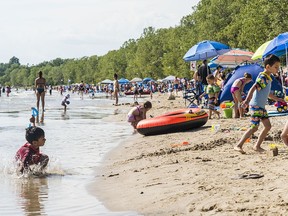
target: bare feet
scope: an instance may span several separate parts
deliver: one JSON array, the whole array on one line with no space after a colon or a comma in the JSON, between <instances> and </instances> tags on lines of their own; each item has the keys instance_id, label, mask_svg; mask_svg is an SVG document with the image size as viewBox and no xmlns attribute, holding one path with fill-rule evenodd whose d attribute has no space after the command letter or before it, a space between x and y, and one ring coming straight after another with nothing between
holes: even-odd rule
<instances>
[{"instance_id":1,"label":"bare feet","mask_svg":"<svg viewBox=\"0 0 288 216\"><path fill-rule=\"evenodd\" d=\"M266 150L260 147L255 147L254 145L253 150L259 153L264 153Z\"/></svg>"},{"instance_id":2,"label":"bare feet","mask_svg":"<svg viewBox=\"0 0 288 216\"><path fill-rule=\"evenodd\" d=\"M242 154L246 154L246 152L240 147L236 146L235 145L234 150L240 152Z\"/></svg>"}]
</instances>

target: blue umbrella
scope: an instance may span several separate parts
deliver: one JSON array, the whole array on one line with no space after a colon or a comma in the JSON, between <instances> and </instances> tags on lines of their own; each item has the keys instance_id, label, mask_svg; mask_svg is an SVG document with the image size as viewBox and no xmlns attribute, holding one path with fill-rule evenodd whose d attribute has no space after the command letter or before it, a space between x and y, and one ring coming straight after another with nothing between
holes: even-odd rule
<instances>
[{"instance_id":1,"label":"blue umbrella","mask_svg":"<svg viewBox=\"0 0 288 216\"><path fill-rule=\"evenodd\" d=\"M224 53L229 51L230 49L230 47L226 45L219 42L206 40L198 43L189 49L187 53L184 55L183 59L186 61L192 61L203 60L214 57L218 55L224 54Z\"/></svg>"},{"instance_id":2,"label":"blue umbrella","mask_svg":"<svg viewBox=\"0 0 288 216\"><path fill-rule=\"evenodd\" d=\"M118 83L121 84L125 84L129 83L129 80L124 78L122 78L118 80Z\"/></svg>"},{"instance_id":3,"label":"blue umbrella","mask_svg":"<svg viewBox=\"0 0 288 216\"><path fill-rule=\"evenodd\" d=\"M283 55L285 54L288 47L288 32L285 32L280 34L272 40L271 41L268 45L263 53L263 57L268 56L266 55L273 54L279 56Z\"/></svg>"},{"instance_id":4,"label":"blue umbrella","mask_svg":"<svg viewBox=\"0 0 288 216\"><path fill-rule=\"evenodd\" d=\"M146 84L147 83L152 80L154 79L147 77L143 79L142 82Z\"/></svg>"}]
</instances>

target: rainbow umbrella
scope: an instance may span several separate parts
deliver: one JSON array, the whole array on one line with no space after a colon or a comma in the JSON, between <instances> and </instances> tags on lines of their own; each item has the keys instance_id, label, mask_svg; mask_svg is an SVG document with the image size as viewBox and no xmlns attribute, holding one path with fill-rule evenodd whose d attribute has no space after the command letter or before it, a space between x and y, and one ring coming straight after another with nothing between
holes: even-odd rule
<instances>
[{"instance_id":1,"label":"rainbow umbrella","mask_svg":"<svg viewBox=\"0 0 288 216\"><path fill-rule=\"evenodd\" d=\"M251 59L253 60L262 59L263 55L263 54L265 51L267 47L271 42L273 40L269 40L271 41L268 41L262 44L256 51L253 55Z\"/></svg>"}]
</instances>

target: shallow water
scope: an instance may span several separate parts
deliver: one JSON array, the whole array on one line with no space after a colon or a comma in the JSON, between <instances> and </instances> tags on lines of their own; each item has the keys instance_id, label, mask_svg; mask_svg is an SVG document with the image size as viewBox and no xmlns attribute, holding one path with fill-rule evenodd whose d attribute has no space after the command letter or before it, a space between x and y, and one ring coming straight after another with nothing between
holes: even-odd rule
<instances>
[{"instance_id":1,"label":"shallow water","mask_svg":"<svg viewBox=\"0 0 288 216\"><path fill-rule=\"evenodd\" d=\"M14 156L16 152L25 142L25 129L29 124L29 118L31 115L31 107L35 107L36 101L35 94L31 91L22 91L16 92L13 90L9 98L2 94L0 98L0 135L1 139L0 150L0 215L105 215L109 216L128 215L138 215L134 212L114 212L108 211L100 201L89 193L87 186L94 181L95 172L95 168L101 164L101 161L107 152L119 145L119 141L131 136L132 131L131 126L124 124L115 124L101 121L103 117L115 114L115 106L105 106L114 102L104 97L91 99L87 96L82 101L77 94L71 94L71 103L68 107L67 113L63 114L63 109L61 105L62 96L55 92L51 95L46 95L45 118L44 124L38 125L45 130L46 143L41 149L42 152L48 155L50 159L46 175L41 177L20 177L15 174L15 169ZM120 102L132 102L132 98L120 98Z\"/></svg>"}]
</instances>

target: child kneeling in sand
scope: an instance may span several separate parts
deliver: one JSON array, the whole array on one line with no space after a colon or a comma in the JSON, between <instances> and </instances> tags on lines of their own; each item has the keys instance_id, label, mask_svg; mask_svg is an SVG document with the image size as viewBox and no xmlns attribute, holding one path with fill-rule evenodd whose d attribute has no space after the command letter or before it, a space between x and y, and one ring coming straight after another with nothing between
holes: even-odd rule
<instances>
[{"instance_id":1,"label":"child kneeling in sand","mask_svg":"<svg viewBox=\"0 0 288 216\"><path fill-rule=\"evenodd\" d=\"M129 121L135 130L137 130L136 129L138 122L144 119L146 119L146 115L147 111L151 109L152 107L152 105L150 101L146 101L143 105L139 105L131 109L128 114L128 123Z\"/></svg>"},{"instance_id":2,"label":"child kneeling in sand","mask_svg":"<svg viewBox=\"0 0 288 216\"><path fill-rule=\"evenodd\" d=\"M36 171L31 168L31 165L35 165L40 169L35 170L38 172L38 171L42 172L47 165L49 160L49 158L47 155L40 153L39 147L44 146L46 140L44 130L40 128L35 126L35 119L32 115L32 118L30 118L30 122L33 123L33 126L27 128L26 131L26 137L27 143L22 146L17 152L15 157L17 162L18 167L17 171L21 173L26 172L31 172Z\"/></svg>"}]
</instances>

